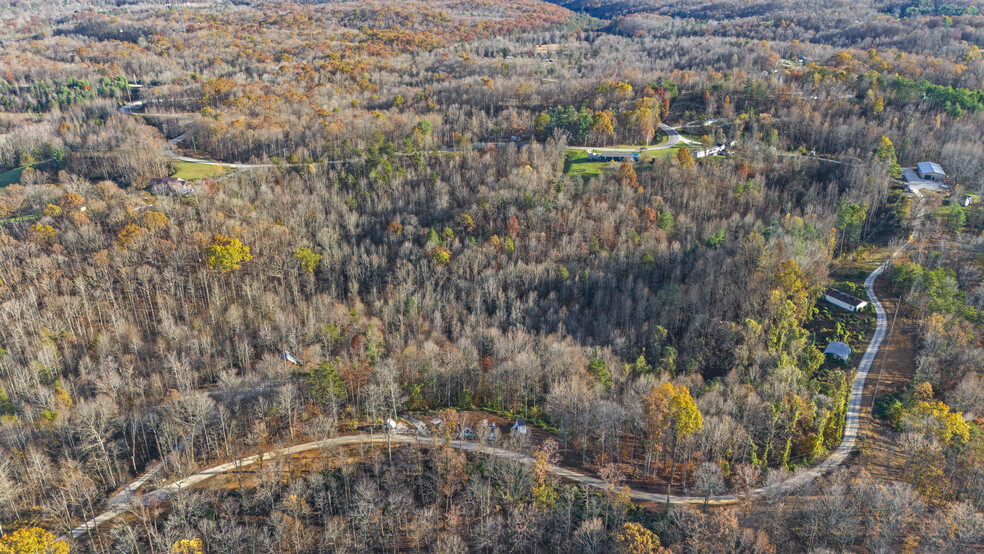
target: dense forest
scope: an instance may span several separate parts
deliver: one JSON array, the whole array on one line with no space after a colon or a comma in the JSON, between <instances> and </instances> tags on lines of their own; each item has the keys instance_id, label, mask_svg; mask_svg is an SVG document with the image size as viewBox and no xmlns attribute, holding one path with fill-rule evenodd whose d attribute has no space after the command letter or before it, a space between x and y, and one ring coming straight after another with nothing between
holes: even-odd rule
<instances>
[{"instance_id":1,"label":"dense forest","mask_svg":"<svg viewBox=\"0 0 984 554\"><path fill-rule=\"evenodd\" d=\"M567 552L971 552L984 547L984 350L984 208L984 20L977 2L584 0L552 3L530 0L374 2L8 2L0 2L0 519L0 552L195 552L476 551ZM876 328L873 308L850 314L823 300L828 286L871 300L863 279L888 259L876 291L891 301L889 347L909 335L912 355L875 359L880 389L867 389L866 439L840 468L799 488L778 487L828 459L844 438L855 371ZM391 421L435 428L423 447L371 444L323 448L303 456L275 456L160 501L154 492L197 471L308 441L394 431ZM114 505L108 499L160 463L124 515L68 542L54 539ZM943 165L947 187L921 193L903 185L903 170L928 159ZM728 506L632 502L628 489L704 497L734 494ZM475 438L530 456L530 463L452 448L453 440ZM556 478L553 464L601 480L601 489ZM822 353L831 340L854 349L846 363ZM190 181L190 195L159 186L169 174ZM638 157L601 163L590 157L607 148ZM899 454L876 463L879 443ZM509 428L522 417L531 432Z\"/></svg>"}]
</instances>

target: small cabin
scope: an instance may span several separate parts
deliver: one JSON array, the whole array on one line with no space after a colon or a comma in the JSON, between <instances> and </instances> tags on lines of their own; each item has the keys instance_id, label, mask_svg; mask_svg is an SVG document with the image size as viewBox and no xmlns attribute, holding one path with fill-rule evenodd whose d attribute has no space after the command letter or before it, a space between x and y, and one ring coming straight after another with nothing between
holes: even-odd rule
<instances>
[{"instance_id":1,"label":"small cabin","mask_svg":"<svg viewBox=\"0 0 984 554\"><path fill-rule=\"evenodd\" d=\"M966 207L970 206L973 202L973 198L971 196L967 195L962 195L958 201L959 205Z\"/></svg>"},{"instance_id":2,"label":"small cabin","mask_svg":"<svg viewBox=\"0 0 984 554\"><path fill-rule=\"evenodd\" d=\"M939 182L943 182L945 178L945 173L940 165L934 162L930 162L919 162L917 165L917 173L921 179Z\"/></svg>"},{"instance_id":3,"label":"small cabin","mask_svg":"<svg viewBox=\"0 0 984 554\"><path fill-rule=\"evenodd\" d=\"M527 426L524 418L518 418L510 430L515 431L519 434L523 435L527 434Z\"/></svg>"},{"instance_id":4,"label":"small cabin","mask_svg":"<svg viewBox=\"0 0 984 554\"><path fill-rule=\"evenodd\" d=\"M868 305L867 301L858 298L842 291L836 289L828 288L825 292L824 296L825 300L844 309L852 312L856 312L862 309Z\"/></svg>"},{"instance_id":5,"label":"small cabin","mask_svg":"<svg viewBox=\"0 0 984 554\"><path fill-rule=\"evenodd\" d=\"M833 341L827 345L823 352L826 355L828 355L842 362L847 362L851 354L851 348L845 343L838 341Z\"/></svg>"}]
</instances>

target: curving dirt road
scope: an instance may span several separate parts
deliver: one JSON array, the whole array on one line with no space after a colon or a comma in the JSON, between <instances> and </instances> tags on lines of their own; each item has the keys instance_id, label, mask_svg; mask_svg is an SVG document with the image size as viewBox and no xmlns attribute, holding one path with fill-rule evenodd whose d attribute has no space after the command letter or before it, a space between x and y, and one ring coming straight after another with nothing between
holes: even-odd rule
<instances>
[{"instance_id":1,"label":"curving dirt road","mask_svg":"<svg viewBox=\"0 0 984 554\"><path fill-rule=\"evenodd\" d=\"M861 400L868 372L886 334L887 321L885 312L875 293L873 284L886 267L888 260L875 269L864 282L877 318L876 329L858 367L852 386L842 441L836 450L821 464L799 472L780 484L751 491L752 496L762 496L771 492L795 490L837 467L844 462L855 446L860 426ZM215 476L255 464L262 459L291 455L312 450L332 447L374 443L383 444L390 442L432 447L437 439L398 435L354 435L327 439L279 449L260 455L251 456L210 468L174 482L144 496L142 500L145 504L161 501L170 493L199 484ZM128 511L137 498L134 494L154 476L164 464L157 464L109 500L107 510L72 530L68 538L75 539ZM534 459L526 455L485 444L452 439L448 445L454 448L532 465ZM669 502L679 504L696 504L705 502L703 497L685 496L668 496L664 493L630 490L628 494L634 500L644 502ZM557 466L550 466L549 471L558 477L596 488L607 488L607 484L597 478ZM668 133L668 141L649 150L669 148L684 140L676 130L664 125L660 128ZM243 168L268 166L244 164L231 164L174 156L174 158L186 161ZM712 496L708 504L722 505L738 502L738 496L734 494ZM892 254L893 259L907 247L907 242ZM128 114L135 103L121 107L121 111ZM180 141L183 137L176 137L169 144Z\"/></svg>"},{"instance_id":2,"label":"curving dirt road","mask_svg":"<svg viewBox=\"0 0 984 554\"><path fill-rule=\"evenodd\" d=\"M167 141L164 151L165 155L169 158L179 161L204 165L220 166L238 170L273 167L273 164L228 163L179 155L173 150L174 146L185 138L185 133ZM141 108L147 104L141 100L128 103L119 107L119 111L123 114L128 115L139 116L148 114L134 113L133 110ZM187 114L149 114L157 117L161 116L172 117L187 117Z\"/></svg>"},{"instance_id":3,"label":"curving dirt road","mask_svg":"<svg viewBox=\"0 0 984 554\"><path fill-rule=\"evenodd\" d=\"M173 147L183 140L186 135L182 134L168 141L165 147L165 155L170 158L175 160L197 164L227 167L235 169L269 168L275 166L272 164L255 164L241 163L221 162L184 156L174 153Z\"/></svg>"},{"instance_id":4,"label":"curving dirt road","mask_svg":"<svg viewBox=\"0 0 984 554\"><path fill-rule=\"evenodd\" d=\"M877 317L876 329L858 367L852 386L842 443L826 460L815 467L798 472L780 484L751 491L752 496L763 496L773 492L794 490L812 481L843 463L855 447L860 426L861 400L867 376L886 333L887 320L885 312L874 291L874 282L887 266L887 261L877 267L866 279L864 283ZM279 449L260 455L255 455L212 467L174 482L143 497L144 504L159 502L173 492L197 485L214 477L255 464L261 460L292 455L317 449L364 444L385 444L389 442L401 444L412 444L424 447L437 445L436 439L401 435L354 435L327 439ZM126 487L110 501L106 511L72 530L69 537L75 539L128 511L135 498L134 493L156 473L159 465ZM531 465L534 460L529 456L490 445L467 441L453 440L447 443L450 447ZM550 466L549 471L555 476L585 485L603 489L609 486L600 479L557 466ZM667 500L667 494L649 492L630 489L628 495L634 500L642 502L662 502ZM669 502L679 504L699 504L704 502L704 497L686 496L669 496ZM738 494L712 496L708 503L712 505L723 505L738 502ZM893 259L907 247L907 243L893 253Z\"/></svg>"}]
</instances>

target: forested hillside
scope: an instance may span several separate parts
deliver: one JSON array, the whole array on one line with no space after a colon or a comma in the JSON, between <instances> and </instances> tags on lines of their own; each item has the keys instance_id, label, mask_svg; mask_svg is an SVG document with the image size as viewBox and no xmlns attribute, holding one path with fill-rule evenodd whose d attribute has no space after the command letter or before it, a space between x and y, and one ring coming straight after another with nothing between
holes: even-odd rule
<instances>
[{"instance_id":1,"label":"forested hillside","mask_svg":"<svg viewBox=\"0 0 984 554\"><path fill-rule=\"evenodd\" d=\"M984 364L982 354L984 187L984 19L974 2L763 2L447 0L396 2L0 3L0 525L0 553L32 540L82 552L588 551L593 552L971 552L984 540ZM307 441L413 432L428 436L423 446L360 441L290 455L270 454ZM830 286L870 303L899 297L897 313L848 312L823 299ZM903 170L929 159L945 168L945 185L903 183ZM825 476L807 475L855 434L851 421L863 428L852 454ZM166 484L228 461L226 474L165 497ZM464 450L453 440L484 443L530 456L525 461ZM59 542L54 539L117 505L126 514ZM859 368L878 323L887 331L881 356ZM685 503L632 502L632 491L695 497ZM833 340L853 349L846 362L822 352ZM599 483L560 481L554 464ZM872 289L864 279L884 261L890 264ZM855 382L865 406L849 405Z\"/></svg>"}]
</instances>

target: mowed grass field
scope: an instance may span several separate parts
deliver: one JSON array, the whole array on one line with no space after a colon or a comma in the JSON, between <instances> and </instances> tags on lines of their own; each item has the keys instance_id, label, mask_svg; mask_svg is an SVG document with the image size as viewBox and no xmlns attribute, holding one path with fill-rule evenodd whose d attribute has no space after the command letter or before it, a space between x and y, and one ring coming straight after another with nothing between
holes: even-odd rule
<instances>
[{"instance_id":1,"label":"mowed grass field","mask_svg":"<svg viewBox=\"0 0 984 554\"><path fill-rule=\"evenodd\" d=\"M174 170L171 176L187 180L193 180L207 178L213 178L221 176L228 172L228 168L222 166L202 164L180 161L172 161L171 164Z\"/></svg>"},{"instance_id":2,"label":"mowed grass field","mask_svg":"<svg viewBox=\"0 0 984 554\"><path fill-rule=\"evenodd\" d=\"M591 162L587 160L587 152L580 150L572 150L567 152L564 167L564 173L571 176L578 177L599 177L606 168L612 165L610 162Z\"/></svg>"},{"instance_id":3,"label":"mowed grass field","mask_svg":"<svg viewBox=\"0 0 984 554\"><path fill-rule=\"evenodd\" d=\"M23 171L24 167L19 167L1 174L0 175L0 188L5 187L12 184L18 184L20 180L21 175Z\"/></svg>"}]
</instances>

